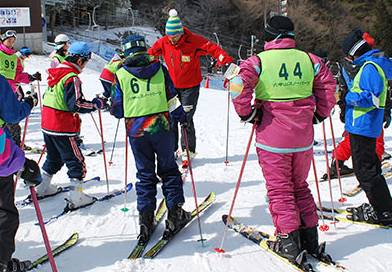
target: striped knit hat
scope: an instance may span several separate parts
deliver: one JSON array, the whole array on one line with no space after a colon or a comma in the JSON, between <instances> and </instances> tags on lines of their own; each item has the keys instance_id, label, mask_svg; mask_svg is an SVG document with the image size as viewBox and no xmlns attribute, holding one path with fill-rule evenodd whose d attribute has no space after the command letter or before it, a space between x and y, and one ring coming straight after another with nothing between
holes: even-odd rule
<instances>
[{"instance_id":1,"label":"striped knit hat","mask_svg":"<svg viewBox=\"0 0 392 272\"><path fill-rule=\"evenodd\" d=\"M182 24L177 12L175 9L171 9L169 12L169 17L166 24L165 30L167 35L173 36L174 35L183 34L184 32Z\"/></svg>"}]
</instances>

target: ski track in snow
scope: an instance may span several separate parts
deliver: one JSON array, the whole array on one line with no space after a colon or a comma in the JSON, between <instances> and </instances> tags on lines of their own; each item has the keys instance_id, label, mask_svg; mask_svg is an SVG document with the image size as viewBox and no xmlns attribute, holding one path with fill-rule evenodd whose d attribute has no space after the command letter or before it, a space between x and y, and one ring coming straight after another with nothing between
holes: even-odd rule
<instances>
[{"instance_id":1,"label":"ski track in snow","mask_svg":"<svg viewBox=\"0 0 392 272\"><path fill-rule=\"evenodd\" d=\"M251 128L240 123L231 104L230 112L229 165L225 166L227 92L202 88L195 120L197 135L197 155L193 162L195 181L200 202L210 191L215 191L217 195L216 203L201 216L203 234L207 241L205 248L198 241L199 234L196 220L184 230L153 260L144 260L130 261L125 259L135 244L138 231L138 214L136 210L136 197L134 189L128 195L126 205L130 210L126 213L119 210L125 205L123 196L118 197L69 214L46 226L48 234L53 247L67 239L74 232L81 234L78 245L55 258L60 272L92 271L96 272L111 271L121 272L202 271L227 272L246 271L295 271L258 247L232 231L228 230L224 247L227 253L220 255L212 250L220 245L224 228L221 215L228 212ZM375 272L388 271L392 264L392 231L351 224L341 223L324 233L320 233L320 241L327 241L327 251L350 271L360 271ZM242 222L273 234L274 229L268 210L264 180L258 163L253 143L250 152L233 214ZM45 252L39 227L34 225L36 218L33 206L20 209L20 226L17 235L17 247L15 256L22 259L35 259ZM108 167L109 173L110 190L121 189L124 185L124 170L125 134L123 120L120 127L112 166ZM86 193L100 195L106 194L106 185L102 154L95 157L86 157L87 178L99 175L102 181L86 183ZM82 89L87 99L91 99L98 93L102 93L102 87L98 79L99 75L93 62L81 75L83 83ZM82 116L82 134L87 147L98 150L101 146L100 138L89 114ZM36 108L30 118L26 143L31 146L41 147L44 141L40 129L40 110ZM107 112L102 112L107 160L109 160L117 121ZM52 198L39 203L45 219L58 213L64 208L64 193ZM26 70L31 73L37 70L41 72L43 79L47 77L45 70L50 64L45 56L34 56L26 64ZM315 147L318 175L319 179L325 170L325 161L322 144ZM185 209L192 210L194 205L189 173L184 187L186 199ZM133 156L129 148L128 182L135 182L135 169ZM53 182L58 185L68 185L65 166L54 178ZM324 204L330 206L328 182L320 184ZM336 137L340 137L344 129L336 112L333 117ZM28 189L19 181L15 199L20 200L28 194ZM338 199L340 196L338 183L335 179L332 183L335 207L339 207ZM348 190L356 185L355 177L343 178L343 190ZM366 200L364 192L355 197L348 199L350 205L358 205ZM387 130L385 136L387 152L392 150L391 130ZM322 125L315 127L315 139L322 143ZM165 225L161 224L152 238L151 245L159 238ZM310 187L316 197L313 171L309 172ZM49 263L37 268L37 271L51 271ZM332 149L331 138L327 122L328 150ZM163 197L158 188L158 201ZM39 155L28 155L31 158L38 159ZM93 113L94 117L98 123L98 113ZM388 184L392 190L392 183L389 179ZM41 86L42 94L46 86Z\"/></svg>"}]
</instances>

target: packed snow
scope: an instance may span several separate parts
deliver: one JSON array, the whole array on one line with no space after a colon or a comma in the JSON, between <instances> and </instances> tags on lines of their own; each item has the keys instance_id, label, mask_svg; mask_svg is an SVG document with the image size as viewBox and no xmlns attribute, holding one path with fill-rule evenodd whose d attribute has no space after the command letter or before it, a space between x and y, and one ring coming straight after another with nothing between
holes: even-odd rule
<instances>
[{"instance_id":1,"label":"packed snow","mask_svg":"<svg viewBox=\"0 0 392 272\"><path fill-rule=\"evenodd\" d=\"M134 189L128 194L126 199L122 196L73 212L46 226L49 238L53 247L63 242L74 232L79 232L80 240L78 244L55 258L59 271L66 272L150 271L191 272L209 271L220 272L251 271L296 271L273 256L229 229L224 245L225 254L214 253L214 248L220 246L224 228L221 218L222 214L228 213L246 146L251 130L251 126L242 124L230 104L229 164L225 166L227 91L201 88L195 119L197 138L197 155L193 162L193 171L199 202L211 191L216 192L217 198L215 204L201 216L203 235L207 240L205 248L197 241L200 237L196 220L179 234L155 259L131 261L126 259L135 244L138 233L138 213L136 209L136 197ZM349 271L362 271L373 272L390 271L392 266L392 231L347 223L338 223L335 228L332 224L328 232L320 232L320 241L327 241L327 250L335 260L347 267ZM252 145L233 214L242 222L273 234L274 228L269 213L264 179L258 163L254 145ZM17 234L16 257L34 260L45 253L45 249L33 206L20 208L20 226ZM123 119L121 121L112 166L108 166L110 191L123 189L124 185L125 153L125 132ZM103 181L94 181L85 185L85 193L101 196L107 192L105 177L103 155L92 157L86 157L87 178L99 175ZM98 113L82 115L82 136L87 147L98 150L101 146L101 140L92 118L98 122ZM102 90L97 69L88 68L81 74L84 96L91 99ZM31 115L25 144L40 148L43 144L43 138L40 129L40 111L38 106ZM117 120L107 112L103 112L103 121L106 155L109 162L116 128ZM61 212L65 204L64 199L65 193L40 202L44 218L48 218ZM34 56L26 64L26 70L31 73L38 71L46 78L46 70L50 65L47 56ZM326 168L323 146L318 144L315 148L318 177L322 175ZM185 208L192 211L194 203L189 174L184 186L186 201ZM136 183L136 171L132 154L129 149L128 178L126 182ZM55 177L53 182L58 185L69 185L65 166ZM343 126L338 117L337 108L333 120L336 138L341 138ZM330 206L328 183L321 183L321 196L324 204ZM21 200L30 192L20 180L17 187L16 199ZM343 178L343 190L348 191L357 184L355 177ZM363 192L357 196L349 199L346 205L358 205L367 200ZM338 182L334 179L332 186L335 207L341 206L337 201L340 196ZM385 131L386 150L392 153L392 130ZM161 224L152 238L150 246L154 244L163 232L164 224ZM322 126L315 127L315 139L322 144ZM309 175L309 183L315 197L316 193L313 170ZM332 150L332 144L329 123L327 123L328 150ZM51 271L50 264L46 263L36 271ZM41 94L46 89L44 80L41 86ZM130 209L127 213L120 210L125 206ZM26 155L37 160L39 155ZM158 201L163 197L159 189ZM96 68L96 63L91 63L91 68ZM392 182L388 180L389 186L392 191Z\"/></svg>"}]
</instances>

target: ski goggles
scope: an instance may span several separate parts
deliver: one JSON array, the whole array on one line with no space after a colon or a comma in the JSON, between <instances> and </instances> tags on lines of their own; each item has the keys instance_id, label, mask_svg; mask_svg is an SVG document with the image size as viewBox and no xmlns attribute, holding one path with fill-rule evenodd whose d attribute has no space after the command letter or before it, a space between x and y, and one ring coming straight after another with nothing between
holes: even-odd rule
<instances>
[{"instance_id":1,"label":"ski goggles","mask_svg":"<svg viewBox=\"0 0 392 272\"><path fill-rule=\"evenodd\" d=\"M126 43L122 45L122 48L124 52L129 49L136 47L144 47L145 49L146 45L145 41L139 40L135 41L131 41Z\"/></svg>"},{"instance_id":2,"label":"ski goggles","mask_svg":"<svg viewBox=\"0 0 392 272\"><path fill-rule=\"evenodd\" d=\"M92 54L90 51L89 53L81 54L82 53L74 54L70 53L67 55L72 56L78 56L86 60L90 60L92 56Z\"/></svg>"},{"instance_id":3,"label":"ski goggles","mask_svg":"<svg viewBox=\"0 0 392 272\"><path fill-rule=\"evenodd\" d=\"M3 41L7 39L12 37L17 38L17 32L14 30L7 30L6 32L1 35L1 40Z\"/></svg>"}]
</instances>

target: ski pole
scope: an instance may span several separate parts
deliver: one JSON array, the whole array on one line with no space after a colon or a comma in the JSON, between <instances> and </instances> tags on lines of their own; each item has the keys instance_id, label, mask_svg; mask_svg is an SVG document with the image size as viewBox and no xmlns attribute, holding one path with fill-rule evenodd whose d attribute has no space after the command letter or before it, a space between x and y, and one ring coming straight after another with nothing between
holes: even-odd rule
<instances>
[{"instance_id":1,"label":"ski pole","mask_svg":"<svg viewBox=\"0 0 392 272\"><path fill-rule=\"evenodd\" d=\"M313 171L314 173L316 186L318 201L318 205L320 210L322 222L322 224L319 228L320 230L324 232L329 230L329 226L325 223L324 217L324 213L322 204L321 199L319 185L319 181L317 175L316 165L314 157L314 155L313 153L312 160Z\"/></svg>"},{"instance_id":2,"label":"ski pole","mask_svg":"<svg viewBox=\"0 0 392 272\"><path fill-rule=\"evenodd\" d=\"M186 148L187 157L188 161L188 167L192 183L192 189L194 197L197 215L198 225L200 236L200 240L202 244L203 248L204 246L204 240L202 232L200 219L199 212L197 197L196 187L195 183L192 169L192 165L189 148L188 138L187 129L186 127L181 125L182 131L183 137L184 135L184 140Z\"/></svg>"},{"instance_id":3,"label":"ski pole","mask_svg":"<svg viewBox=\"0 0 392 272\"><path fill-rule=\"evenodd\" d=\"M102 149L103 159L104 163L105 173L107 188L107 192L109 195L109 183L108 174L107 165L105 149L105 144L103 135L103 131L102 118L101 111L102 110L98 109L98 114L99 118L100 128L101 134L100 132L101 138Z\"/></svg>"},{"instance_id":4,"label":"ski pole","mask_svg":"<svg viewBox=\"0 0 392 272\"><path fill-rule=\"evenodd\" d=\"M340 193L341 197L340 198L338 201L342 204L348 200L344 197L343 196L342 184L341 179L341 174L340 172L338 160L335 157L335 166L337 170L337 174L338 178ZM336 151L336 143L334 133L333 124L331 114L329 117L331 132L332 136L332 140L334 151Z\"/></svg>"},{"instance_id":5,"label":"ski pole","mask_svg":"<svg viewBox=\"0 0 392 272\"><path fill-rule=\"evenodd\" d=\"M29 117L27 116L25 120L25 122L23 134L20 145L20 147L23 151L24 150L24 146L26 135L27 130L29 122ZM14 183L14 192L16 192L16 188L19 177L19 175L16 175Z\"/></svg>"},{"instance_id":6,"label":"ski pole","mask_svg":"<svg viewBox=\"0 0 392 272\"><path fill-rule=\"evenodd\" d=\"M99 129L96 121L92 113L90 113L90 115L94 123L96 129L100 137L102 137L100 129Z\"/></svg>"},{"instance_id":7,"label":"ski pole","mask_svg":"<svg viewBox=\"0 0 392 272\"><path fill-rule=\"evenodd\" d=\"M226 166L227 166L229 162L228 159L228 154L229 136L229 120L230 102L230 93L229 89L230 89L228 86L227 91L228 94L227 99L227 123L226 140L226 151L225 162L224 162ZM228 82L229 86L230 86L230 81L229 84Z\"/></svg>"},{"instance_id":8,"label":"ski pole","mask_svg":"<svg viewBox=\"0 0 392 272\"><path fill-rule=\"evenodd\" d=\"M109 162L109 166L110 166L114 163L112 162L115 146L116 146L116 142L118 130L119 129L120 119L118 119L117 126L116 128L114 140L112 148L111 155Z\"/></svg>"},{"instance_id":9,"label":"ski pole","mask_svg":"<svg viewBox=\"0 0 392 272\"><path fill-rule=\"evenodd\" d=\"M239 188L241 183L242 177L244 170L248 157L249 152L253 137L257 124L258 123L254 122L250 136L248 142L241 167L238 179L236 184L234 193L230 208L229 210L228 219L225 225L224 231L220 247L219 248L215 248L214 250L219 253L224 253L225 251L223 248L228 226L227 226L232 214L235 202Z\"/></svg>"},{"instance_id":10,"label":"ski pole","mask_svg":"<svg viewBox=\"0 0 392 272\"><path fill-rule=\"evenodd\" d=\"M41 94L40 85L40 81L37 81L38 98L39 103L40 107L41 112L42 111L42 107Z\"/></svg>"},{"instance_id":11,"label":"ski pole","mask_svg":"<svg viewBox=\"0 0 392 272\"><path fill-rule=\"evenodd\" d=\"M39 164L41 160L42 159L44 154L46 150L46 146L44 143L43 148L38 161L37 160L37 164Z\"/></svg>"},{"instance_id":12,"label":"ski pole","mask_svg":"<svg viewBox=\"0 0 392 272\"><path fill-rule=\"evenodd\" d=\"M336 224L335 211L333 199L332 189L330 173L329 162L328 154L327 149L326 131L325 127L325 123L323 120L322 124L323 130L324 146L326 163L327 172L329 188L330 198L332 208L333 224Z\"/></svg>"},{"instance_id":13,"label":"ski pole","mask_svg":"<svg viewBox=\"0 0 392 272\"><path fill-rule=\"evenodd\" d=\"M124 212L126 212L129 210L126 206L127 202L127 189L128 183L127 179L128 173L128 137L126 121L124 118L125 128L125 162L124 181L125 188L124 201L124 206L121 210ZM116 133L117 135L117 132Z\"/></svg>"},{"instance_id":14,"label":"ski pole","mask_svg":"<svg viewBox=\"0 0 392 272\"><path fill-rule=\"evenodd\" d=\"M37 217L40 227L46 250L47 252L49 261L53 272L58 272L57 267L55 262L50 244L45 227L41 211L39 206L37 197L36 192L34 186L30 186L30 190L31 196L33 202Z\"/></svg>"},{"instance_id":15,"label":"ski pole","mask_svg":"<svg viewBox=\"0 0 392 272\"><path fill-rule=\"evenodd\" d=\"M21 141L20 146L23 151L24 147L24 146L26 135L29 122L29 117L27 116L25 120L25 122L23 134Z\"/></svg>"}]
</instances>

